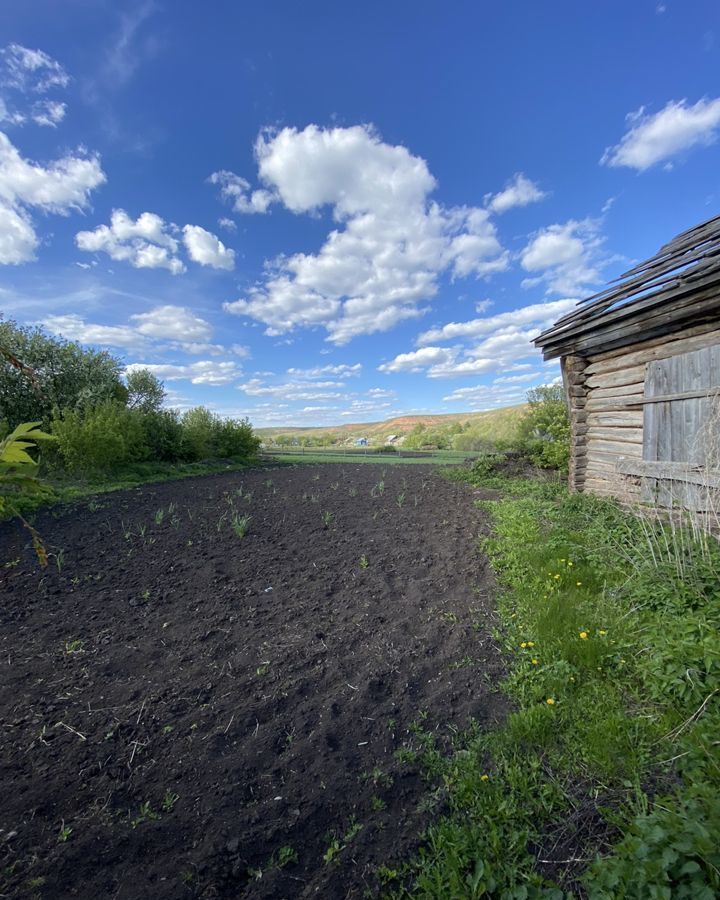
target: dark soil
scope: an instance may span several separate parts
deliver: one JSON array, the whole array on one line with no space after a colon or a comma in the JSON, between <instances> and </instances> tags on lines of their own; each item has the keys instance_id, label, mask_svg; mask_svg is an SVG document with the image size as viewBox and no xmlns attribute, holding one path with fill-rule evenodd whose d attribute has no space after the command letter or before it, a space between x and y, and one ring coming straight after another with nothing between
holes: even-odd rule
<instances>
[{"instance_id":1,"label":"dark soil","mask_svg":"<svg viewBox=\"0 0 720 900\"><path fill-rule=\"evenodd\" d=\"M378 894L374 871L412 853L427 822L421 779L393 759L415 721L445 740L471 717L488 724L505 714L505 701L493 689L501 674L501 657L491 638L493 579L476 546L485 515L472 504L479 492L439 477L428 466L324 465L253 470L148 486L40 514L35 524L52 553L48 569L40 571L26 530L14 522L0 526L0 790L0 895L17 897L152 898L344 898ZM232 514L252 516L242 539L232 529ZM298 862L276 866L282 847L296 850ZM335 837L338 849L328 863L323 859Z\"/></svg>"}]
</instances>

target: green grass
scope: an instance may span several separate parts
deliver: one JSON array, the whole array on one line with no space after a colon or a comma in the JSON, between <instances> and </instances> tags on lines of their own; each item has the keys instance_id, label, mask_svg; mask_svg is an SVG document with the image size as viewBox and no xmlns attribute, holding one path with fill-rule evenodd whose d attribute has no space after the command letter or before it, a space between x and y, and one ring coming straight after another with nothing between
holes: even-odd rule
<instances>
[{"instance_id":1,"label":"green grass","mask_svg":"<svg viewBox=\"0 0 720 900\"><path fill-rule=\"evenodd\" d=\"M303 452L266 450L266 458L279 462L294 464L317 463L362 463L390 465L411 465L415 464L444 466L453 465L459 465L466 458L481 455L472 453L466 453L458 451L429 451L420 457L414 456L403 456L398 453L379 454L379 453L348 450L344 451L324 450L313 448Z\"/></svg>"},{"instance_id":2,"label":"green grass","mask_svg":"<svg viewBox=\"0 0 720 900\"><path fill-rule=\"evenodd\" d=\"M137 463L111 473L90 475L83 478L60 477L51 475L44 478L46 490L41 494L33 496L25 495L13 500L17 510L24 515L49 504L72 502L98 494L128 489L149 483L163 482L216 473L242 470L258 465L258 462L230 462L224 460L195 463Z\"/></svg>"},{"instance_id":3,"label":"green grass","mask_svg":"<svg viewBox=\"0 0 720 900\"><path fill-rule=\"evenodd\" d=\"M509 669L503 688L515 707L502 725L489 733L473 727L454 741L452 753L441 753L426 722L400 756L422 772L449 812L428 828L420 853L409 863L396 867L391 897L556 898L582 896L572 886L581 881L591 900L618 898L712 898L720 895L720 744L720 550L712 539L704 540L637 520L611 503L556 490L534 492L518 481L511 495L489 504L495 532L483 542L501 582L499 634ZM552 834L571 841L570 862L554 857L567 874L554 884L534 853L553 859ZM494 476L465 469L465 477L482 487Z\"/></svg>"}]
</instances>

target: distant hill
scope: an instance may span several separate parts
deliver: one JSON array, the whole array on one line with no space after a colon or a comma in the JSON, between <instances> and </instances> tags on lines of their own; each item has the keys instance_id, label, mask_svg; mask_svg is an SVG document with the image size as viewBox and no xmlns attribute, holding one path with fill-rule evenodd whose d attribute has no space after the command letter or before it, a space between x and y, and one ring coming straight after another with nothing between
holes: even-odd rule
<instances>
[{"instance_id":1,"label":"distant hill","mask_svg":"<svg viewBox=\"0 0 720 900\"><path fill-rule=\"evenodd\" d=\"M483 412L472 412L431 415L410 415L396 417L379 422L365 423L345 423L332 426L308 427L275 427L254 429L262 439L272 439L280 435L318 437L327 434L349 441L364 436L373 443L381 443L390 435L403 436L420 424L433 429L446 427L458 422L464 424L471 423L473 430L480 432L489 439L506 439L512 437L518 421L527 408L527 404L514 406Z\"/></svg>"}]
</instances>

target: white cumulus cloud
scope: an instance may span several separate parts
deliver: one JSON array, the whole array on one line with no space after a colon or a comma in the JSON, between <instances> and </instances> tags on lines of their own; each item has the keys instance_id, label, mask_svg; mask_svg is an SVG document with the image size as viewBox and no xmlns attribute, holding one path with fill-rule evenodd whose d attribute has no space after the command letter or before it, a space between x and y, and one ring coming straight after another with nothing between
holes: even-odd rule
<instances>
[{"instance_id":1,"label":"white cumulus cloud","mask_svg":"<svg viewBox=\"0 0 720 900\"><path fill-rule=\"evenodd\" d=\"M249 182L245 179L228 170L221 170L211 174L208 180L213 184L219 186L221 197L232 205L234 212L247 214L260 213L265 213L276 198L273 193L264 189L257 189L253 191Z\"/></svg>"},{"instance_id":2,"label":"white cumulus cloud","mask_svg":"<svg viewBox=\"0 0 720 900\"><path fill-rule=\"evenodd\" d=\"M720 98L703 99L690 106L685 99L677 102L672 101L654 115L648 115L643 107L627 116L629 128L618 144L607 149L600 162L613 167L629 167L641 171L699 145L706 146L715 141L720 127Z\"/></svg>"},{"instance_id":3,"label":"white cumulus cloud","mask_svg":"<svg viewBox=\"0 0 720 900\"><path fill-rule=\"evenodd\" d=\"M32 260L39 241L30 217L29 209L34 208L46 213L66 215L73 210L83 210L88 205L90 192L106 181L98 156L67 155L45 166L25 159L4 133L0 132L0 219L4 226L0 232L0 264L18 264Z\"/></svg>"},{"instance_id":4,"label":"white cumulus cloud","mask_svg":"<svg viewBox=\"0 0 720 900\"><path fill-rule=\"evenodd\" d=\"M515 207L522 207L546 198L547 194L541 190L537 184L528 178L522 173L517 173L501 192L494 194L487 194L484 199L486 206L491 212L499 214Z\"/></svg>"},{"instance_id":5,"label":"white cumulus cloud","mask_svg":"<svg viewBox=\"0 0 720 900\"><path fill-rule=\"evenodd\" d=\"M82 231L77 234L75 240L79 249L88 252L104 252L117 261L126 261L136 268L165 268L173 274L179 274L185 271L185 266L177 255L179 245L177 240L170 232L176 230L175 226L167 223L158 215L148 212L142 213L135 221L121 208L112 211L110 226L102 225L91 231Z\"/></svg>"},{"instance_id":6,"label":"white cumulus cloud","mask_svg":"<svg viewBox=\"0 0 720 900\"><path fill-rule=\"evenodd\" d=\"M65 88L71 79L60 63L39 49L32 50L16 43L11 43L0 51L0 85L25 92L43 93L54 87Z\"/></svg>"},{"instance_id":7,"label":"white cumulus cloud","mask_svg":"<svg viewBox=\"0 0 720 900\"><path fill-rule=\"evenodd\" d=\"M184 242L190 258L195 262L201 265L219 269L230 270L234 269L235 254L233 250L226 247L215 235L199 226L191 225L185 225L183 229Z\"/></svg>"},{"instance_id":8,"label":"white cumulus cloud","mask_svg":"<svg viewBox=\"0 0 720 900\"><path fill-rule=\"evenodd\" d=\"M524 286L533 286L541 282L545 283L549 292L570 295L585 294L601 281L601 270L603 263L600 252L603 241L598 220L587 218L583 220L570 220L565 223L551 225L536 232L521 253L521 266L533 276L523 282Z\"/></svg>"},{"instance_id":9,"label":"white cumulus cloud","mask_svg":"<svg viewBox=\"0 0 720 900\"><path fill-rule=\"evenodd\" d=\"M388 330L399 322L421 315L437 290L437 278L445 271L455 277L482 276L506 269L510 257L502 247L487 210L469 207L445 209L429 199L437 185L424 160L411 154L405 147L385 144L369 126L325 129L312 125L300 131L292 127L259 136L256 146L258 173L267 194L259 205L266 208L273 199L295 214L316 214L329 207L335 224L318 253L296 253L281 258L270 266L263 283L235 302L225 304L225 310L265 323L268 335L280 335L299 327L325 327L329 340L342 345L358 335ZM224 179L225 190L234 185L235 195L261 212L246 183Z\"/></svg>"}]
</instances>

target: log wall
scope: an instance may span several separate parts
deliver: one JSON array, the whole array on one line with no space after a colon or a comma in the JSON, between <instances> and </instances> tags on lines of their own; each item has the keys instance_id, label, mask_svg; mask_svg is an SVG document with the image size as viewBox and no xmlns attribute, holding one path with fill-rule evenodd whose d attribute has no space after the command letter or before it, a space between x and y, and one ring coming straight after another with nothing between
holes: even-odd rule
<instances>
[{"instance_id":1,"label":"log wall","mask_svg":"<svg viewBox=\"0 0 720 900\"><path fill-rule=\"evenodd\" d=\"M720 330L715 322L712 326L708 323L673 334L588 357L568 356L562 358L562 373L570 408L572 439L569 485L572 491L615 497L629 503L641 501L641 476L634 462L643 460L643 424L646 368L649 362L720 344Z\"/></svg>"}]
</instances>

